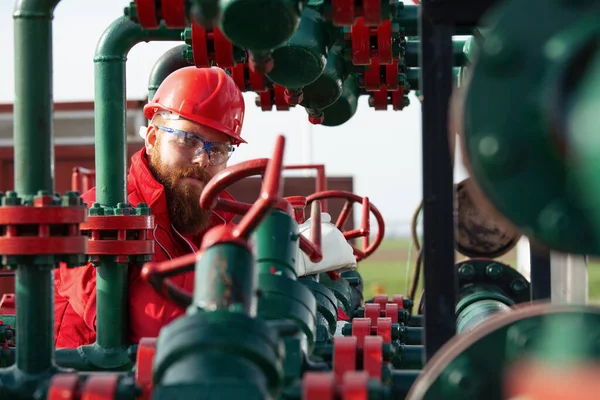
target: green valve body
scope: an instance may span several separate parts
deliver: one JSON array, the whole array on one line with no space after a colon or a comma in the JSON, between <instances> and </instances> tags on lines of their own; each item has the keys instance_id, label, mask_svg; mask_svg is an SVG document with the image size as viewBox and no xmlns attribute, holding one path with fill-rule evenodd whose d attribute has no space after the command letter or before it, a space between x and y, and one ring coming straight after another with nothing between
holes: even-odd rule
<instances>
[{"instance_id":1,"label":"green valve body","mask_svg":"<svg viewBox=\"0 0 600 400\"><path fill-rule=\"evenodd\" d=\"M360 90L358 80L355 75L349 75L344 81L341 95L335 102L323 110L323 120L322 125L330 127L341 126L352 118L356 112L358 105L358 101Z\"/></svg>"},{"instance_id":2,"label":"green valve body","mask_svg":"<svg viewBox=\"0 0 600 400\"><path fill-rule=\"evenodd\" d=\"M268 322L256 317L256 280L253 256L247 247L233 242L221 242L208 247L196 263L194 299L185 316L175 320L162 329L158 337L154 368L155 398L186 399L202 393L205 398L217 399L238 398L260 399L276 397L281 387L283 376L282 364L283 352L278 332Z\"/></svg>"},{"instance_id":3,"label":"green valve body","mask_svg":"<svg viewBox=\"0 0 600 400\"><path fill-rule=\"evenodd\" d=\"M355 308L354 307L355 304L354 299L355 295L348 281L344 278L340 278L336 280L332 280L326 273L321 273L319 276L319 282L332 291L336 297L338 306L343 310L343 312L351 318L353 317Z\"/></svg>"},{"instance_id":4,"label":"green valve body","mask_svg":"<svg viewBox=\"0 0 600 400\"><path fill-rule=\"evenodd\" d=\"M308 288L309 288L316 300L317 306L316 335L316 342L320 343L329 342L331 341L337 327L337 300L334 293L330 289L319 283L312 277L304 277L298 280Z\"/></svg>"},{"instance_id":5,"label":"green valve body","mask_svg":"<svg viewBox=\"0 0 600 400\"><path fill-rule=\"evenodd\" d=\"M583 306L536 304L502 315L496 316L483 327L455 336L440 349L438 355L430 362L435 363L435 368L424 370L413 386L407 399L437 400L480 399L499 400L509 398L517 398L522 396L506 396L507 375L511 376L512 369L521 363L535 359L544 367L551 367L557 376L566 375L577 365L572 361L598 363L600 354L597 350L597 336L590 332L596 332L600 322L600 308L591 306ZM537 370L535 375L543 374L547 377L553 376L542 370ZM573 387L572 395L567 398L577 398L577 387Z\"/></svg>"},{"instance_id":6,"label":"green valve body","mask_svg":"<svg viewBox=\"0 0 600 400\"><path fill-rule=\"evenodd\" d=\"M195 274L194 304L190 308L198 307L207 311L222 310L228 310L234 312L240 312L249 316L256 316L256 296L254 292L257 280L252 255L248 249L235 243L220 243L206 249L196 263Z\"/></svg>"},{"instance_id":7,"label":"green valve body","mask_svg":"<svg viewBox=\"0 0 600 400\"><path fill-rule=\"evenodd\" d=\"M338 46L334 46L329 52L327 56L326 66L322 74L312 83L303 87L303 99L300 104L307 109L320 110L327 108L336 102L342 94L343 90L343 84L344 80L347 75L346 64Z\"/></svg>"},{"instance_id":8,"label":"green valve body","mask_svg":"<svg viewBox=\"0 0 600 400\"><path fill-rule=\"evenodd\" d=\"M295 280L297 276L295 270L296 259L299 243L299 238L298 225L293 218L286 213L280 210L273 210L270 214L257 228L253 236L256 263L259 273L276 274Z\"/></svg>"},{"instance_id":9,"label":"green valve body","mask_svg":"<svg viewBox=\"0 0 600 400\"><path fill-rule=\"evenodd\" d=\"M253 236L255 245L256 263L259 271L258 284L260 295L258 302L258 316L264 320L275 321L291 320L299 330L283 336L286 351L285 370L286 383L290 383L301 376L304 359L313 351L316 335L317 303L313 294L304 284L297 280L295 269L296 259L298 255L299 243L298 225L292 216L281 210L276 209L271 212L256 229Z\"/></svg>"},{"instance_id":10,"label":"green valve body","mask_svg":"<svg viewBox=\"0 0 600 400\"><path fill-rule=\"evenodd\" d=\"M300 13L301 1L295 0L219 0L221 12L220 27L225 36L234 44L247 49L257 51L267 51L275 48L286 42L296 31L300 22Z\"/></svg>"},{"instance_id":11,"label":"green valve body","mask_svg":"<svg viewBox=\"0 0 600 400\"><path fill-rule=\"evenodd\" d=\"M308 8L303 11L299 28L288 41L273 51L274 67L267 75L270 80L289 89L299 89L314 82L323 73L327 60L327 44L328 37L325 23L320 15L314 10Z\"/></svg>"},{"instance_id":12,"label":"green valve body","mask_svg":"<svg viewBox=\"0 0 600 400\"><path fill-rule=\"evenodd\" d=\"M174 321L162 329L158 338L154 364L154 398L179 400L197 398L220 400L229 399L243 399L261 400L267 398L276 398L282 383L282 373L281 360L283 355L277 334L265 321L239 313L233 313L223 310L219 310L212 312L199 311L194 315L187 315Z\"/></svg>"},{"instance_id":13,"label":"green valve body","mask_svg":"<svg viewBox=\"0 0 600 400\"><path fill-rule=\"evenodd\" d=\"M483 23L492 27L483 34L473 65L469 67L470 81L466 95L464 111L464 133L465 153L469 161L472 175L485 195L497 210L528 236L556 251L581 254L600 254L600 248L589 210L594 208L578 189L588 184L580 178L582 159L576 157L570 146L578 132L569 133L567 123L570 106L578 97L572 89L584 78L586 54L593 54L599 31L600 2L550 2L539 0L523 2L514 0L505 2ZM536 25L536 30L530 30L532 14L545 23ZM596 123L592 122L590 130L597 133ZM595 143L593 138L587 142Z\"/></svg>"}]
</instances>

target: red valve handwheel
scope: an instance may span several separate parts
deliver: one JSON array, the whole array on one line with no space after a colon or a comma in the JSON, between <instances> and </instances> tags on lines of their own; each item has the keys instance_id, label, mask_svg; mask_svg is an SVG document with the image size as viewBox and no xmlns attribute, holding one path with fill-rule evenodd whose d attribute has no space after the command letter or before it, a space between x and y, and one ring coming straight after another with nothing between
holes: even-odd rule
<instances>
[{"instance_id":1,"label":"red valve handwheel","mask_svg":"<svg viewBox=\"0 0 600 400\"><path fill-rule=\"evenodd\" d=\"M219 195L230 186L240 180L251 176L264 174L269 159L259 159L251 160L234 165L220 172L211 179L204 189L200 199L200 204L202 208L210 209L211 208L235 213L241 215L245 215L251 209L252 205L242 202L220 198ZM318 262L322 260L321 241L321 208L318 201L311 209L311 236L310 240L301 235L299 244L302 251L305 252L312 262ZM290 203L284 199L278 197L277 201L280 208L287 212L293 217L294 213Z\"/></svg>"},{"instance_id":2,"label":"red valve handwheel","mask_svg":"<svg viewBox=\"0 0 600 400\"><path fill-rule=\"evenodd\" d=\"M317 192L307 197L307 206L316 200L335 199L333 198L346 199L346 203L341 211L335 224L337 228L343 232L346 239L351 240L359 237L363 237L363 248L362 250L352 245L357 261L363 260L372 254L378 248L382 241L385 233L385 226L383 218L379 210L372 204L370 204L367 197L364 198L350 192L338 190L327 190L329 191ZM361 227L350 231L344 232L343 227L347 219L351 214L352 210L352 206L354 202L363 203ZM374 215L378 225L377 234L373 243L369 243L370 228L369 217L371 212Z\"/></svg>"},{"instance_id":3,"label":"red valve handwheel","mask_svg":"<svg viewBox=\"0 0 600 400\"><path fill-rule=\"evenodd\" d=\"M204 234L201 250L223 241L234 242L246 244L249 236L281 198L281 177L285 140L284 136L279 136L276 141L275 149L271 160L267 159L252 160L229 167L219 173L207 184L201 196L200 204L209 205L218 204L217 197L230 184L236 181L231 179L248 176L246 171L256 171L256 165L265 163L263 184L259 198L247 211L238 225L234 227L228 226L216 226ZM189 254L178 258L161 263L151 262L144 265L141 273L142 277L148 281L155 291L178 306L184 308L192 304L192 295L175 285L169 278L186 272L193 271L196 260L200 254ZM247 170L241 170L239 165L248 166ZM230 201L229 203L239 205L246 204Z\"/></svg>"}]
</instances>

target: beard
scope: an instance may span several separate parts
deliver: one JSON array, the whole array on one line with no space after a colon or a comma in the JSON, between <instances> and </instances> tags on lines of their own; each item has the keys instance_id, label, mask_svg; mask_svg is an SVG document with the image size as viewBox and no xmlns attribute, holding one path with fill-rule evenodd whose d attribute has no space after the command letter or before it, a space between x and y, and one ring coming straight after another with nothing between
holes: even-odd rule
<instances>
[{"instance_id":1,"label":"beard","mask_svg":"<svg viewBox=\"0 0 600 400\"><path fill-rule=\"evenodd\" d=\"M166 166L162 162L160 155L160 151L161 143L158 137L155 146L155 151L149 161L150 169L156 180L164 186L169 211L170 221L177 230L185 234L197 234L209 227L210 221L213 211L200 208L200 196L206 184L212 177L209 173L199 166L183 167ZM190 181L182 181L187 178L191 178L196 180L196 184ZM199 181L201 185L197 184Z\"/></svg>"}]
</instances>

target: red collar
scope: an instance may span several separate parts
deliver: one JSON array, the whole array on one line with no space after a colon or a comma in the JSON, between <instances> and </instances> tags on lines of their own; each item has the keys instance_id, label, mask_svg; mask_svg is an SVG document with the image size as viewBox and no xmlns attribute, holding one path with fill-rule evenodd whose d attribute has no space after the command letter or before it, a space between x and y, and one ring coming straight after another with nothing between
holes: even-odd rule
<instances>
[{"instance_id":1,"label":"red collar","mask_svg":"<svg viewBox=\"0 0 600 400\"><path fill-rule=\"evenodd\" d=\"M128 176L128 193L136 192L141 201L146 202L151 209L156 221L166 229L170 229L170 221L165 191L163 185L156 181L150 170L145 147L131 156L131 167ZM221 225L224 223L230 223L237 214L215 210L210 226ZM235 200L228 192L225 191L218 197L230 200Z\"/></svg>"}]
</instances>

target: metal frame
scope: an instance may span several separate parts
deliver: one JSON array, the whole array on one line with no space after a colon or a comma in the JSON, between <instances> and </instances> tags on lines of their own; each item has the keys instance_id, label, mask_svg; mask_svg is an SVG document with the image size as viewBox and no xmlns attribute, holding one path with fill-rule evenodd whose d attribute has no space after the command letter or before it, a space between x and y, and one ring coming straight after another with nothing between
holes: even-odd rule
<instances>
[{"instance_id":1,"label":"metal frame","mask_svg":"<svg viewBox=\"0 0 600 400\"><path fill-rule=\"evenodd\" d=\"M420 86L423 97L422 106L423 204L423 260L425 293L424 318L424 334L425 356L427 362L456 332L456 321L455 310L457 290L457 278L453 267L455 263L454 236L455 227L454 214L454 200L453 167L448 134L448 112L453 80L453 57L452 36L476 25L485 11L497 1L491 0L482 1L470 0L423 0L421 3L419 32L421 44L420 65L421 71Z\"/></svg>"}]
</instances>

